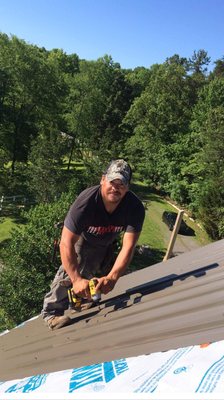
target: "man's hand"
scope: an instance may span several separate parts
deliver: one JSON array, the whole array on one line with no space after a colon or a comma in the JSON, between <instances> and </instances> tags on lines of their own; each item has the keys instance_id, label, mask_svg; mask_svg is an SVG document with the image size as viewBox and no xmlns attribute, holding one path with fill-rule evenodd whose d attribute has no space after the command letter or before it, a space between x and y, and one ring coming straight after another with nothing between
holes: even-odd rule
<instances>
[{"instance_id":1,"label":"man's hand","mask_svg":"<svg viewBox=\"0 0 224 400\"><path fill-rule=\"evenodd\" d=\"M99 281L98 282L96 286L96 291L100 291L101 293L106 294L113 290L114 287L116 283L116 280L108 277L109 276L105 276L100 278L95 278Z\"/></svg>"},{"instance_id":2,"label":"man's hand","mask_svg":"<svg viewBox=\"0 0 224 400\"><path fill-rule=\"evenodd\" d=\"M73 283L73 289L75 293L78 297L86 298L90 300L91 300L91 297L89 287L89 280L87 280L82 278L78 278L80 279L76 279Z\"/></svg>"}]
</instances>

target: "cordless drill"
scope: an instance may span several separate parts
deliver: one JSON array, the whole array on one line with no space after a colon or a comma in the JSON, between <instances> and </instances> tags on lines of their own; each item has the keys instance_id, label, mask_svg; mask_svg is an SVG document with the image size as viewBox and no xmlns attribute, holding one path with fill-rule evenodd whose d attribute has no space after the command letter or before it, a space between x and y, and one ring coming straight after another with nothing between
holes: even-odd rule
<instances>
[{"instance_id":1,"label":"cordless drill","mask_svg":"<svg viewBox=\"0 0 224 400\"><path fill-rule=\"evenodd\" d=\"M101 299L101 295L100 291L96 291L96 286L98 282L99 281L95 278L96 279L91 279L89 282L89 286L91 297L94 302L99 302Z\"/></svg>"},{"instance_id":2,"label":"cordless drill","mask_svg":"<svg viewBox=\"0 0 224 400\"><path fill-rule=\"evenodd\" d=\"M81 311L82 299L82 298L77 296L74 291L73 288L68 289L69 308L77 311ZM101 293L95 289L98 282L98 280L96 279L91 279L89 282L89 287L91 296L91 300L92 298L93 302L98 303L101 299Z\"/></svg>"},{"instance_id":3,"label":"cordless drill","mask_svg":"<svg viewBox=\"0 0 224 400\"><path fill-rule=\"evenodd\" d=\"M82 298L77 296L74 291L73 288L69 288L71 289L68 289L69 308L69 309L73 309L77 311L81 311Z\"/></svg>"}]
</instances>

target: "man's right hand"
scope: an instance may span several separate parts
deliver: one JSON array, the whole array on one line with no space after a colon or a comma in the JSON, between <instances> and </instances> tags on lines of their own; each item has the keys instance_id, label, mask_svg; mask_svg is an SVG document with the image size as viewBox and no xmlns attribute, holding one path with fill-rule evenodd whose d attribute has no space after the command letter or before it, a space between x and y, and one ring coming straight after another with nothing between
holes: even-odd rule
<instances>
[{"instance_id":1,"label":"man's right hand","mask_svg":"<svg viewBox=\"0 0 224 400\"><path fill-rule=\"evenodd\" d=\"M91 300L91 297L89 287L89 280L87 280L83 278L78 278L80 279L76 279L73 283L73 289L75 293L78 297L86 298L90 300Z\"/></svg>"}]
</instances>

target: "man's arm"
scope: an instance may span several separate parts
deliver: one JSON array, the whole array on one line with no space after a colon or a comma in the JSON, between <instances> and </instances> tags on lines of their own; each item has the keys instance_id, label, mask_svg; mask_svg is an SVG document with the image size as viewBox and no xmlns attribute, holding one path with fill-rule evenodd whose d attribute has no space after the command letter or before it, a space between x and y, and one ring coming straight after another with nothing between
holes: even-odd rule
<instances>
[{"instance_id":1,"label":"man's arm","mask_svg":"<svg viewBox=\"0 0 224 400\"><path fill-rule=\"evenodd\" d=\"M140 232L136 233L137 232L125 232L123 238L122 247L119 253L111 270L107 276L101 278L97 278L99 282L95 290L99 289L102 293L106 294L113 289L116 283L119 278L124 272L131 261L133 257L136 244L140 235Z\"/></svg>"},{"instance_id":2,"label":"man's arm","mask_svg":"<svg viewBox=\"0 0 224 400\"><path fill-rule=\"evenodd\" d=\"M60 244L60 252L62 264L64 269L67 273L72 283L74 292L81 297L90 297L89 288L89 281L82 278L79 272L79 267L75 250L75 243L79 240L79 235L72 232L64 226L63 229Z\"/></svg>"}]
</instances>

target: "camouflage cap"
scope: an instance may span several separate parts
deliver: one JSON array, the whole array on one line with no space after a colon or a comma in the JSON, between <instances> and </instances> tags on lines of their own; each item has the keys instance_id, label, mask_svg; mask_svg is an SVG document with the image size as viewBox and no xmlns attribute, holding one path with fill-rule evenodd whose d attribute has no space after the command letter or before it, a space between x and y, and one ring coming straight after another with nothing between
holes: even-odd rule
<instances>
[{"instance_id":1,"label":"camouflage cap","mask_svg":"<svg viewBox=\"0 0 224 400\"><path fill-rule=\"evenodd\" d=\"M106 172L105 175L108 181L112 181L116 179L120 179L124 185L128 185L130 183L131 177L131 169L127 162L126 161L122 159L117 159L119 160L113 160L108 167Z\"/></svg>"}]
</instances>

